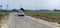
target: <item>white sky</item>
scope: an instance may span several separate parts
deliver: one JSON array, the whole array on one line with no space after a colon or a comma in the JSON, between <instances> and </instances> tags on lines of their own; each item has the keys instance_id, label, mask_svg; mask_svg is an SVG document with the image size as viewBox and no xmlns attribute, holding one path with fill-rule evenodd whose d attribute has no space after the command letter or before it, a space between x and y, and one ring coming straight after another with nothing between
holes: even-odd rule
<instances>
[{"instance_id":1,"label":"white sky","mask_svg":"<svg viewBox=\"0 0 60 28\"><path fill-rule=\"evenodd\" d=\"M17 9L21 8L20 7L21 4L23 8L28 9L54 9L52 8L60 9L60 0L0 0L0 5L3 5L3 8L6 8L5 5L9 5L9 9L15 8Z\"/></svg>"}]
</instances>

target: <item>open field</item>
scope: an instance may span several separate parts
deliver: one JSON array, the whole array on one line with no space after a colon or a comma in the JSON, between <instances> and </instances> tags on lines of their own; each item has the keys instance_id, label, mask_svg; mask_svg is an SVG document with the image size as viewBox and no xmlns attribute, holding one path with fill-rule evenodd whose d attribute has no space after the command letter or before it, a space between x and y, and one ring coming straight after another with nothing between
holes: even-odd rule
<instances>
[{"instance_id":1,"label":"open field","mask_svg":"<svg viewBox=\"0 0 60 28\"><path fill-rule=\"evenodd\" d=\"M58 22L60 25L60 12L25 12L26 15L34 17L41 19L52 22Z\"/></svg>"}]
</instances>

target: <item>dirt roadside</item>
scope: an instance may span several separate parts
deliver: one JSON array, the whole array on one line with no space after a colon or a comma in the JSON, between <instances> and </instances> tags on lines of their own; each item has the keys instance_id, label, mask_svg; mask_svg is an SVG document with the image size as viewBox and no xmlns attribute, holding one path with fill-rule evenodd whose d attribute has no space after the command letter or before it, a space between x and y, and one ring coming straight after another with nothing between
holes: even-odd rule
<instances>
[{"instance_id":1,"label":"dirt roadside","mask_svg":"<svg viewBox=\"0 0 60 28\"><path fill-rule=\"evenodd\" d=\"M0 22L0 28L6 28L6 26L5 26L9 17L10 14L8 14L8 15L2 18Z\"/></svg>"},{"instance_id":2,"label":"dirt roadside","mask_svg":"<svg viewBox=\"0 0 60 28\"><path fill-rule=\"evenodd\" d=\"M51 22L39 19L34 17L28 16L30 18L34 18L32 20L42 23L46 24L47 25L52 26L56 28L60 28L60 24L59 24L55 22Z\"/></svg>"}]
</instances>

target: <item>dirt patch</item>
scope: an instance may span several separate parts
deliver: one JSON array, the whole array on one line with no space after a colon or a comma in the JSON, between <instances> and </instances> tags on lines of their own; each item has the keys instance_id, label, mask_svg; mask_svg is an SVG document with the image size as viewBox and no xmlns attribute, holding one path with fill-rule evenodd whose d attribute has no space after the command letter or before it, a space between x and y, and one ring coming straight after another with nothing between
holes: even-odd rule
<instances>
[{"instance_id":1,"label":"dirt patch","mask_svg":"<svg viewBox=\"0 0 60 28\"><path fill-rule=\"evenodd\" d=\"M30 16L40 19L45 20L51 22L56 22L60 24L60 18L54 16L42 15L38 15L34 14L36 15L32 14L28 14L26 15Z\"/></svg>"},{"instance_id":2,"label":"dirt patch","mask_svg":"<svg viewBox=\"0 0 60 28\"><path fill-rule=\"evenodd\" d=\"M0 24L0 28L2 28L3 25L5 25L5 22L6 24L9 17L9 14L5 16L1 19Z\"/></svg>"}]
</instances>

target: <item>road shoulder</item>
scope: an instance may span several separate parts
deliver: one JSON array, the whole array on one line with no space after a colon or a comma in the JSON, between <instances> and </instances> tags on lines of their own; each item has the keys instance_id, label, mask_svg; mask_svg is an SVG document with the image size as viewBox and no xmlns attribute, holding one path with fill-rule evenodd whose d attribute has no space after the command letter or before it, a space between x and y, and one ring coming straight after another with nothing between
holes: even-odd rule
<instances>
[{"instance_id":1,"label":"road shoulder","mask_svg":"<svg viewBox=\"0 0 60 28\"><path fill-rule=\"evenodd\" d=\"M52 26L56 28L60 28L60 24L59 24L55 22L50 22L43 20L35 18L30 16L25 16L31 18L32 20L43 23L47 25ZM32 19L32 18L33 18L34 19Z\"/></svg>"},{"instance_id":2,"label":"road shoulder","mask_svg":"<svg viewBox=\"0 0 60 28\"><path fill-rule=\"evenodd\" d=\"M9 17L9 15L8 15L4 17L1 22L1 28L7 28L7 24Z\"/></svg>"}]
</instances>

